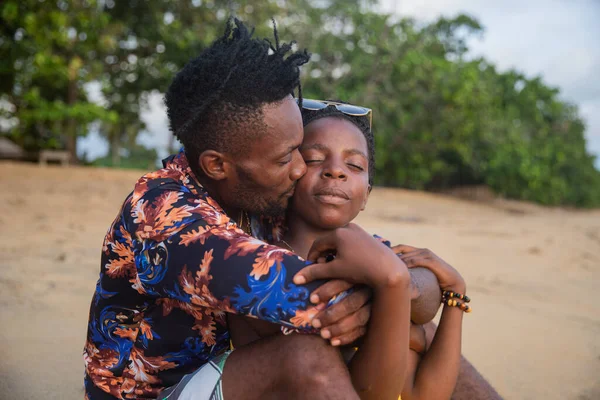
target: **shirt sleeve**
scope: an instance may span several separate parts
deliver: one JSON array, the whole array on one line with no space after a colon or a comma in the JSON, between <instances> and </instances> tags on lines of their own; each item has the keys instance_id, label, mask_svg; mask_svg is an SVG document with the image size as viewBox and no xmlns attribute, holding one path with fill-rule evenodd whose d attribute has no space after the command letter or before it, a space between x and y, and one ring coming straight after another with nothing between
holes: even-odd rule
<instances>
[{"instance_id":1,"label":"shirt sleeve","mask_svg":"<svg viewBox=\"0 0 600 400\"><path fill-rule=\"evenodd\" d=\"M295 285L292 280L294 275L308 264L304 260L288 250L271 245L246 234L223 214L219 214L214 208L203 206L199 208L181 200L179 193L165 192L152 200L132 207L130 231L134 230L137 241L135 259L137 273L132 284L138 292L155 297L164 297L219 311L242 314L278 324L297 330L313 332L310 321L318 312L309 300L310 293L324 282L316 281L306 285ZM169 196L179 197L169 199L171 205L165 205L161 198ZM163 210L161 215L150 215L158 211Z\"/></svg>"},{"instance_id":2,"label":"shirt sleeve","mask_svg":"<svg viewBox=\"0 0 600 400\"><path fill-rule=\"evenodd\" d=\"M390 241L376 234L374 234L373 237L378 240L389 248L393 247L392 246Z\"/></svg>"}]
</instances>

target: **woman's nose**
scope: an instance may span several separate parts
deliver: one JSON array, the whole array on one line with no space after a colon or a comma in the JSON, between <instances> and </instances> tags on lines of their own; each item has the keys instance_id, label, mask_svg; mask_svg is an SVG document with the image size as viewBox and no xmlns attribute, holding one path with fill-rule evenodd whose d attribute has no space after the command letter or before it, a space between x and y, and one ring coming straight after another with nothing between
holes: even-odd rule
<instances>
[{"instance_id":1,"label":"woman's nose","mask_svg":"<svg viewBox=\"0 0 600 400\"><path fill-rule=\"evenodd\" d=\"M330 163L326 165L325 165L323 169L322 176L326 178L333 179L346 179L347 175L345 169L338 163Z\"/></svg>"}]
</instances>

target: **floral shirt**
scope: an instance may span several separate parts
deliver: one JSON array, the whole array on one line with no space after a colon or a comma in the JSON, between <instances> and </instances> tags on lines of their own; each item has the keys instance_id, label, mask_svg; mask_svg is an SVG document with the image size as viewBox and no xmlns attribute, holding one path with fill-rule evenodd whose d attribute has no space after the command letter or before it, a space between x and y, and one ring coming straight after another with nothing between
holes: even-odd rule
<instances>
[{"instance_id":1,"label":"floral shirt","mask_svg":"<svg viewBox=\"0 0 600 400\"><path fill-rule=\"evenodd\" d=\"M101 399L155 398L163 388L174 385L186 374L191 372L230 347L225 313L238 313L281 324L289 329L311 331L309 320L318 311L308 302L309 294L320 282L299 287L291 282L294 274L306 265L305 261L289 251L269 244L245 233L206 192L193 175L183 152L164 161L164 168L144 176L136 183L134 191L127 197L120 212L107 232L103 245L100 277L91 303L87 339L84 350L86 399Z\"/></svg>"}]
</instances>

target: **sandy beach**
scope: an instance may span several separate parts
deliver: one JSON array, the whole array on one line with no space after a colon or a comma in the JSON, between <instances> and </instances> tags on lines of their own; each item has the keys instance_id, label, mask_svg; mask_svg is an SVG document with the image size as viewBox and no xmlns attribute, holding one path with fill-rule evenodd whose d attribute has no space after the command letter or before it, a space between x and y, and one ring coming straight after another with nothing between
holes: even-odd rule
<instances>
[{"instance_id":1,"label":"sandy beach","mask_svg":"<svg viewBox=\"0 0 600 400\"><path fill-rule=\"evenodd\" d=\"M400 243L429 248L456 267L466 279L474 311L464 319L463 352L506 399L600 399L600 302L597 295L600 282L600 211L576 211L501 200L479 203L446 196L405 190L375 188L366 211L356 221L368 230ZM0 162L0 380L0 399L83 399L83 361L81 356L86 329L88 307L98 275L102 240L121 203L143 172L79 167L64 167Z\"/></svg>"}]
</instances>

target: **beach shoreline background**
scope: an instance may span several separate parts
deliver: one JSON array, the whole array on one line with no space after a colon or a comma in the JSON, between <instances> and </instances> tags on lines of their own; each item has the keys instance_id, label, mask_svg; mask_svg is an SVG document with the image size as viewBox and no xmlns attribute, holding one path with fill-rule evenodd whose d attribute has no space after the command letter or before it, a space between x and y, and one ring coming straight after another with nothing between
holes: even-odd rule
<instances>
[{"instance_id":1,"label":"beach shoreline background","mask_svg":"<svg viewBox=\"0 0 600 400\"><path fill-rule=\"evenodd\" d=\"M466 279L474 311L464 318L463 352L506 399L600 399L600 340L600 306L596 288L600 281L600 210L585 211L543 207L527 203L498 200L483 203L463 200L443 195L397 189L375 188L365 212L356 221L367 230L399 243L429 248L456 267ZM0 398L31 399L83 399L83 364L82 353L89 305L99 272L100 255L103 237L123 201L143 171L79 167L38 166L24 163L0 162L0 206Z\"/></svg>"}]
</instances>

